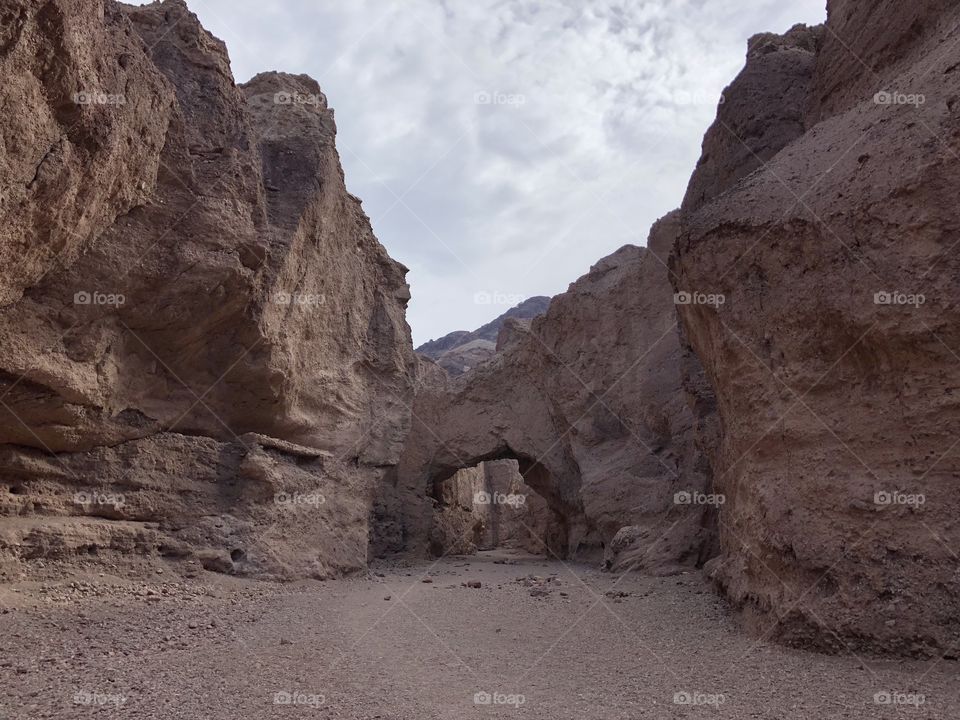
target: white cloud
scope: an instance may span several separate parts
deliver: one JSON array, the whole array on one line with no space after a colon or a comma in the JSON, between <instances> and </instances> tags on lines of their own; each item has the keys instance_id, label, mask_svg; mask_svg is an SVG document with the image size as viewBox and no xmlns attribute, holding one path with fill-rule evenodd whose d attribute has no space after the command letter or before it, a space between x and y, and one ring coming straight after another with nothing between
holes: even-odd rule
<instances>
[{"instance_id":1,"label":"white cloud","mask_svg":"<svg viewBox=\"0 0 960 720\"><path fill-rule=\"evenodd\" d=\"M722 89L742 67L748 36L761 31L783 32L795 22L823 22L825 0L633 0L373 0L256 0L192 0L191 6L208 28L227 43L238 82L267 69L309 73L319 81L337 114L340 150L350 191L362 198L377 235L394 257L409 266L413 296L408 314L417 344L455 329L473 329L505 309L473 302L477 291L510 295L557 294L598 259L626 243L644 244L650 223L679 204Z\"/></svg>"}]
</instances>

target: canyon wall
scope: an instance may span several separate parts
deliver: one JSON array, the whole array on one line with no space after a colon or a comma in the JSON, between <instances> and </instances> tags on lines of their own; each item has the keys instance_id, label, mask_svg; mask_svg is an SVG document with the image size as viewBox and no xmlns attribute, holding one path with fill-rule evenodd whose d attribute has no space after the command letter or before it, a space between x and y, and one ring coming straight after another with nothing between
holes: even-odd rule
<instances>
[{"instance_id":1,"label":"canyon wall","mask_svg":"<svg viewBox=\"0 0 960 720\"><path fill-rule=\"evenodd\" d=\"M959 271L955 170L960 159L960 8L944 0L907 3L830 0L826 26L752 37L745 68L726 91L680 209L654 225L646 248L627 246L600 261L535 319L512 317L429 346L448 368L413 353L404 314L410 295L403 268L379 244L358 199L348 194L336 149L334 114L312 78L267 72L236 86L224 45L203 29L181 0L132 7L105 0L8 0L0 10L0 262L0 578L16 577L28 560L101 562L139 556L190 558L213 570L266 577L326 577L361 567L371 555L464 552L501 544L658 574L703 564L758 634L806 646L939 655L960 643L960 530L956 495L960 458L960 322L955 309ZM476 502L477 492L523 494L531 504L519 515Z\"/></svg>"},{"instance_id":2,"label":"canyon wall","mask_svg":"<svg viewBox=\"0 0 960 720\"><path fill-rule=\"evenodd\" d=\"M679 306L684 342L696 357L684 370L701 426L714 431L700 442L712 460L714 491L725 495L719 523L722 554L708 566L727 596L762 636L839 651L863 648L940 656L960 641L958 488L960 415L955 398L960 386L960 335L956 304L960 260L955 247L960 219L955 203L960 142L960 51L955 35L960 9L948 2L880 3L831 0L825 29L796 28L783 37L760 36L751 41L746 68L728 89L684 202L681 230L670 265L676 291L724 296L722 305L694 304Z\"/></svg>"},{"instance_id":3,"label":"canyon wall","mask_svg":"<svg viewBox=\"0 0 960 720\"><path fill-rule=\"evenodd\" d=\"M0 555L14 571L19 560L131 552L196 558L212 569L269 576L325 576L365 564L373 488L397 461L409 424L414 358L404 309L409 296L404 268L390 258L374 236L359 201L347 192L336 148L334 116L316 82L308 77L267 72L238 87L232 77L226 50L178 0L133 7L102 0L15 0L4 5L0 45L0 107L5 108L0 171L0 483Z\"/></svg>"},{"instance_id":4,"label":"canyon wall","mask_svg":"<svg viewBox=\"0 0 960 720\"><path fill-rule=\"evenodd\" d=\"M541 549L570 557L603 559L608 567L663 572L698 563L710 556L714 505L707 503L707 471L693 447L693 418L680 389L680 355L673 295L665 263L679 227L676 213L655 225L647 248L627 246L597 263L565 293L554 298L545 314L531 321L508 320L501 331L496 356L459 377L451 378L438 367L426 368L415 399L411 434L399 466L395 487L408 549L421 553L430 549L437 509L446 507L442 487L455 472L487 460L516 459L525 483L540 495L565 528L559 547Z\"/></svg>"}]
</instances>

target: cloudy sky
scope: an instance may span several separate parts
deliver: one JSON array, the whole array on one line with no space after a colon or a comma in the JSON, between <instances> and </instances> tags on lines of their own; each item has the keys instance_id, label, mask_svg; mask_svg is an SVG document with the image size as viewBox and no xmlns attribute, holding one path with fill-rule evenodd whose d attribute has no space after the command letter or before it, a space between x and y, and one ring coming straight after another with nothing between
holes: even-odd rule
<instances>
[{"instance_id":1,"label":"cloudy sky","mask_svg":"<svg viewBox=\"0 0 960 720\"><path fill-rule=\"evenodd\" d=\"M820 23L826 17L823 0L381 0L187 0L207 28L227 43L238 82L266 69L305 73L317 78L336 112L339 148L350 192L362 198L376 234L394 257L408 266L413 295L408 314L416 345L456 329L474 329L525 297L560 293L598 259L627 243L644 244L650 224L679 204L721 91L743 65L747 38L759 31L784 31L797 22Z\"/></svg>"}]
</instances>

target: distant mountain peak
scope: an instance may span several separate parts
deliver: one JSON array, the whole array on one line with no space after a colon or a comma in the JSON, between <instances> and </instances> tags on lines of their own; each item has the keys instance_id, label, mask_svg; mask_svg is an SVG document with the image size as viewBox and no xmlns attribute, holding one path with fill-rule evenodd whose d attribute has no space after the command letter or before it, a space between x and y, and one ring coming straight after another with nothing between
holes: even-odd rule
<instances>
[{"instance_id":1,"label":"distant mountain peak","mask_svg":"<svg viewBox=\"0 0 960 720\"><path fill-rule=\"evenodd\" d=\"M545 296L535 296L525 300L474 331L454 331L440 338L429 341L417 348L418 352L436 361L452 376L460 375L495 354L497 337L503 324L508 318L531 319L545 313L552 299Z\"/></svg>"}]
</instances>

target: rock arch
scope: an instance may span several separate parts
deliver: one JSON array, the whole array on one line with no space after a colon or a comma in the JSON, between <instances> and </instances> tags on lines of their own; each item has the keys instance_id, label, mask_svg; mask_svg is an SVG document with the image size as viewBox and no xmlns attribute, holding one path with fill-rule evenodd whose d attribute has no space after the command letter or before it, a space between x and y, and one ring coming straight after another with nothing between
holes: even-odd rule
<instances>
[{"instance_id":1,"label":"rock arch","mask_svg":"<svg viewBox=\"0 0 960 720\"><path fill-rule=\"evenodd\" d=\"M591 558L603 555L610 566L633 565L659 568L700 563L711 554L713 532L710 508L678 506L673 500L676 492L706 492L710 475L693 442L693 417L685 402L680 379L680 352L672 290L667 277L666 254L677 232L676 216L670 215L654 227L648 249L628 245L595 265L565 293L553 299L547 313L531 322L507 320L499 337L496 356L458 378L451 378L433 362L422 360L410 434L392 487L408 551L426 552L436 503L434 488L458 471L485 461L515 458L528 484L540 494L566 525L564 547L570 557Z\"/></svg>"}]
</instances>

